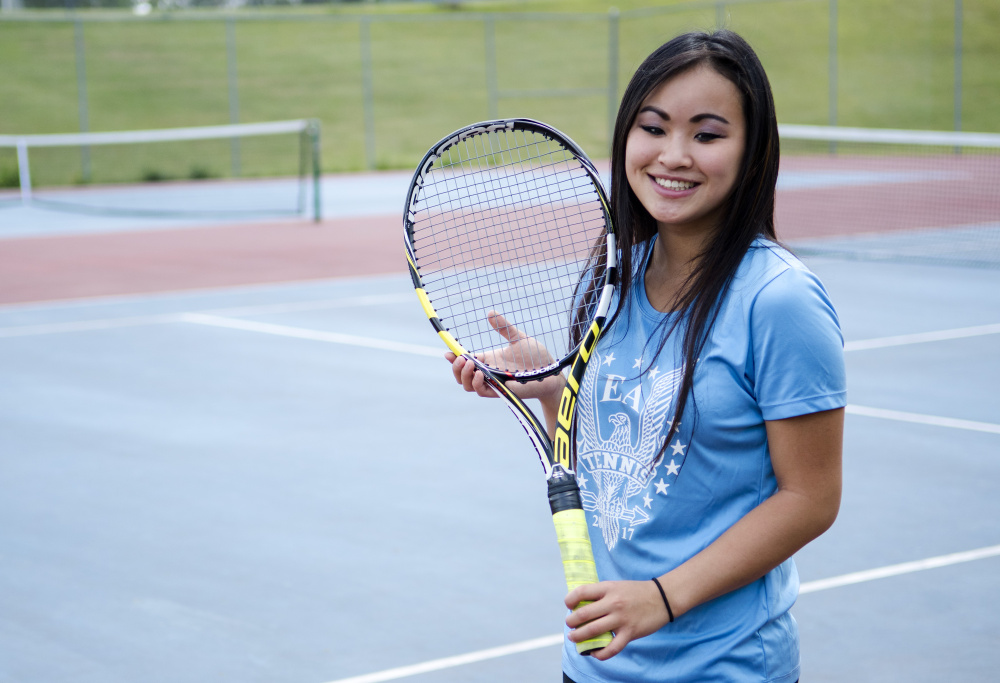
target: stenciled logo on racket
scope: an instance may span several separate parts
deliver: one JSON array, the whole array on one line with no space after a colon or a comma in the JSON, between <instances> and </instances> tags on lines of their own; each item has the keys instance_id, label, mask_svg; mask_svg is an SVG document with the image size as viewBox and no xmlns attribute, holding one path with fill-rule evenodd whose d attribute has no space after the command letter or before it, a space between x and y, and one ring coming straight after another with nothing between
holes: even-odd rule
<instances>
[{"instance_id":1,"label":"stenciled logo on racket","mask_svg":"<svg viewBox=\"0 0 1000 683\"><path fill-rule=\"evenodd\" d=\"M572 417L580 386L580 382L583 377L592 352L601 332L602 320L593 322L581 343L578 354L571 367L567 382L564 388L557 417L557 423L555 431L553 464L561 464L565 469L570 469L570 431L572 424Z\"/></svg>"},{"instance_id":2,"label":"stenciled logo on racket","mask_svg":"<svg viewBox=\"0 0 1000 683\"><path fill-rule=\"evenodd\" d=\"M593 369L599 371L586 373L581 390L581 402L578 408L577 439L578 478L584 509L594 515L593 526L600 528L607 550L612 550L619 541L631 539L637 527L649 521L653 502L657 496L665 496L671 480L679 473L687 446L677 437L660 463L666 472L657 476L660 466L652 467L662 445L682 371L681 367L665 373L654 367L644 374L645 381L626 382L626 373L612 374L615 359L613 351L603 358L594 352ZM628 406L618 412L598 411L598 404ZM609 427L612 433L606 438L601 437L600 414L605 414L605 432ZM641 359L635 359L634 368L641 367ZM648 396L643 395L644 386L650 391Z\"/></svg>"}]
</instances>

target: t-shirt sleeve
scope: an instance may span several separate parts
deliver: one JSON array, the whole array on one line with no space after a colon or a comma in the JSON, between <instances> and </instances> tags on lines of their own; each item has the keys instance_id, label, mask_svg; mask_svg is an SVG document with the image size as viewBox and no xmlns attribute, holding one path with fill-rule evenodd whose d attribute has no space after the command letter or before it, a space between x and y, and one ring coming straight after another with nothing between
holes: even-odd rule
<instances>
[{"instance_id":1,"label":"t-shirt sleeve","mask_svg":"<svg viewBox=\"0 0 1000 683\"><path fill-rule=\"evenodd\" d=\"M753 378L755 397L765 420L778 420L846 406L846 378L842 336L836 311L820 281L808 270L791 267L778 274L758 292L750 311Z\"/></svg>"}]
</instances>

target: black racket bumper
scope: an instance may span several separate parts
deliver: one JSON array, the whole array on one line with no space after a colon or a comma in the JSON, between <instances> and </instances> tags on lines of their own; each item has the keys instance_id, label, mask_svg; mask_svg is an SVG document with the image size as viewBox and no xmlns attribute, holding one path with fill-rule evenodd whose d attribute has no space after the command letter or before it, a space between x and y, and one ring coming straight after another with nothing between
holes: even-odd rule
<instances>
[{"instance_id":1,"label":"black racket bumper","mask_svg":"<svg viewBox=\"0 0 1000 683\"><path fill-rule=\"evenodd\" d=\"M548 480L548 496L551 512L555 514L564 510L577 509L582 509L582 503L576 478L574 474L566 470L560 465L555 465Z\"/></svg>"}]
</instances>

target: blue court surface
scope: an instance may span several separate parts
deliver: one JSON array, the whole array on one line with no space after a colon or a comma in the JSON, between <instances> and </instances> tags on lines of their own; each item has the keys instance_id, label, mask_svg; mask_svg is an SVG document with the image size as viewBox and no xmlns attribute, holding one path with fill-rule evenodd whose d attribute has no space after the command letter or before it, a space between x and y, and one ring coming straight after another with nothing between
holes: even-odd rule
<instances>
[{"instance_id":1,"label":"blue court surface","mask_svg":"<svg viewBox=\"0 0 1000 683\"><path fill-rule=\"evenodd\" d=\"M519 425L500 403L468 396L457 388L404 272L396 275L0 306L0 681L14 683L184 683L188 682L363 683L400 680L415 683L558 682L564 585L539 464ZM801 630L804 683L997 681L1000 657L1000 269L806 257L831 292L846 334L849 383L843 506L835 527L796 556L804 588L794 611Z\"/></svg>"}]
</instances>

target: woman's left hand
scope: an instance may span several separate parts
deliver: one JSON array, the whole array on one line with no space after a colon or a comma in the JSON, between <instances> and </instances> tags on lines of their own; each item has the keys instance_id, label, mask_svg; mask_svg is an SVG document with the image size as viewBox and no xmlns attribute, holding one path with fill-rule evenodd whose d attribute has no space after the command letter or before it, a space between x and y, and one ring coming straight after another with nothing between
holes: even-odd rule
<instances>
[{"instance_id":1,"label":"woman's left hand","mask_svg":"<svg viewBox=\"0 0 1000 683\"><path fill-rule=\"evenodd\" d=\"M580 642L610 631L615 636L608 646L591 654L594 658L603 661L615 656L631 641L652 634L668 623L669 617L655 584L651 581L606 581L577 587L567 595L565 601L568 608L573 610L581 601L592 601L578 608L567 617L566 623L572 630L568 638L574 642Z\"/></svg>"}]
</instances>

